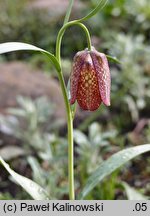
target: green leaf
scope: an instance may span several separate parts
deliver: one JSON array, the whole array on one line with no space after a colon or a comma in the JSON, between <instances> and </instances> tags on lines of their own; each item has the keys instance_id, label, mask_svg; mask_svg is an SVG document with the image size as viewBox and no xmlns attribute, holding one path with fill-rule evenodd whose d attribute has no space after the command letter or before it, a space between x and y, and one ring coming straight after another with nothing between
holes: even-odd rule
<instances>
[{"instance_id":1,"label":"green leaf","mask_svg":"<svg viewBox=\"0 0 150 216\"><path fill-rule=\"evenodd\" d=\"M92 17L99 11L103 9L106 4L107 4L108 0L100 0L97 6L97 7L94 8L89 14L84 17L78 20L81 22L87 20Z\"/></svg>"},{"instance_id":2,"label":"green leaf","mask_svg":"<svg viewBox=\"0 0 150 216\"><path fill-rule=\"evenodd\" d=\"M70 0L69 3L66 13L64 21L64 25L68 22L70 17L71 11L73 6L74 0Z\"/></svg>"},{"instance_id":3,"label":"green leaf","mask_svg":"<svg viewBox=\"0 0 150 216\"><path fill-rule=\"evenodd\" d=\"M129 200L148 200L148 197L147 197L143 195L135 189L129 186L127 183L123 182L122 184L125 189L128 199Z\"/></svg>"},{"instance_id":4,"label":"green leaf","mask_svg":"<svg viewBox=\"0 0 150 216\"><path fill-rule=\"evenodd\" d=\"M27 158L29 165L30 163L30 166L32 170L32 175L34 180L39 184L43 186L44 184L45 186L46 177L45 179L44 171L41 167L38 161L35 157L30 156Z\"/></svg>"},{"instance_id":5,"label":"green leaf","mask_svg":"<svg viewBox=\"0 0 150 216\"><path fill-rule=\"evenodd\" d=\"M72 99L71 98L70 87L70 77L67 84L67 90L68 100Z\"/></svg>"},{"instance_id":6,"label":"green leaf","mask_svg":"<svg viewBox=\"0 0 150 216\"><path fill-rule=\"evenodd\" d=\"M57 60L55 56L49 52L45 50L32 45L26 43L16 42L9 42L5 43L1 43L0 46L0 54L2 54L14 51L28 50L33 51L37 51L42 53L48 56L51 61L54 65L57 71L59 72L60 70L60 65Z\"/></svg>"},{"instance_id":7,"label":"green leaf","mask_svg":"<svg viewBox=\"0 0 150 216\"><path fill-rule=\"evenodd\" d=\"M6 146L8 145L4 146L3 148L0 148L0 154L6 161L9 160L13 159L19 156L22 156L26 154L24 150L23 149L23 148L16 146Z\"/></svg>"},{"instance_id":8,"label":"green leaf","mask_svg":"<svg viewBox=\"0 0 150 216\"><path fill-rule=\"evenodd\" d=\"M142 145L125 149L113 155L107 160L101 163L100 165L93 173L88 179L86 184L79 196L79 199L83 199L93 188L107 176L111 174L114 171L135 157L143 153L150 151L150 144L144 144L146 145Z\"/></svg>"},{"instance_id":9,"label":"green leaf","mask_svg":"<svg viewBox=\"0 0 150 216\"><path fill-rule=\"evenodd\" d=\"M106 56L108 60L118 64L122 64L123 63L116 58L116 57L108 55L106 55Z\"/></svg>"},{"instance_id":10,"label":"green leaf","mask_svg":"<svg viewBox=\"0 0 150 216\"><path fill-rule=\"evenodd\" d=\"M7 163L0 157L0 163L2 163L2 164L9 173L22 188L29 194L30 194L31 197L36 200L44 200L49 199L47 194L45 190L43 188L33 181L25 177L20 175L11 169Z\"/></svg>"},{"instance_id":11,"label":"green leaf","mask_svg":"<svg viewBox=\"0 0 150 216\"><path fill-rule=\"evenodd\" d=\"M86 135L79 130L74 130L74 139L77 143L79 145L83 147L84 146L90 146L90 144Z\"/></svg>"},{"instance_id":12,"label":"green leaf","mask_svg":"<svg viewBox=\"0 0 150 216\"><path fill-rule=\"evenodd\" d=\"M72 119L74 119L76 110L76 101L74 104L70 106L72 115ZM67 90L68 100L72 99L71 98L70 87L70 78L69 78L67 86Z\"/></svg>"}]
</instances>

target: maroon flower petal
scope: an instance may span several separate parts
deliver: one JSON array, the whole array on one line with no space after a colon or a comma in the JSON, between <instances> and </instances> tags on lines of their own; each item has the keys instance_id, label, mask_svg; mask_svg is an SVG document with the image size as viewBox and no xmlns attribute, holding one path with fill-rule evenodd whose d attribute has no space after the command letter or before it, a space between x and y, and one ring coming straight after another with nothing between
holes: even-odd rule
<instances>
[{"instance_id":1,"label":"maroon flower petal","mask_svg":"<svg viewBox=\"0 0 150 216\"><path fill-rule=\"evenodd\" d=\"M82 66L84 62L84 60L86 56L88 53L88 52L84 50L85 51L81 51L76 54L73 61L73 65L70 79L70 91L71 95L70 104L74 104L76 99L78 86L79 79L81 71Z\"/></svg>"},{"instance_id":2,"label":"maroon flower petal","mask_svg":"<svg viewBox=\"0 0 150 216\"><path fill-rule=\"evenodd\" d=\"M74 104L77 99L78 103L83 110L87 110L94 111L100 106L101 102L108 106L110 105L110 92L111 80L108 62L106 57L105 54L99 52L95 50L94 46L90 52L87 48L83 51L77 53L74 58L73 64L73 68L71 73L70 84L70 91L71 95L70 104Z\"/></svg>"},{"instance_id":3,"label":"maroon flower petal","mask_svg":"<svg viewBox=\"0 0 150 216\"><path fill-rule=\"evenodd\" d=\"M97 73L99 87L101 98L103 102L106 106L109 106L110 104L110 92L111 80L109 68L108 62L106 57L105 54L97 52L94 48L91 52L91 56L93 61L94 67Z\"/></svg>"},{"instance_id":4,"label":"maroon flower petal","mask_svg":"<svg viewBox=\"0 0 150 216\"><path fill-rule=\"evenodd\" d=\"M97 109L100 105L101 104L101 100L99 88L97 74L97 72L96 72L89 52L86 57L85 56L84 62L81 68L80 77L79 77L77 93L77 99L78 103L83 110L88 110L93 111Z\"/></svg>"}]
</instances>

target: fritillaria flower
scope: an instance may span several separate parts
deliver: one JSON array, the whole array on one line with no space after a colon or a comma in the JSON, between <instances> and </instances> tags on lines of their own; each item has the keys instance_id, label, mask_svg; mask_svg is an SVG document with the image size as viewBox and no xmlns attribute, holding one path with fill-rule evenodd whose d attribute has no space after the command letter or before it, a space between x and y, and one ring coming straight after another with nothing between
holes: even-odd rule
<instances>
[{"instance_id":1,"label":"fritillaria flower","mask_svg":"<svg viewBox=\"0 0 150 216\"><path fill-rule=\"evenodd\" d=\"M93 111L97 109L103 101L103 103L107 106L111 105L110 104L110 92L111 80L108 62L105 54L98 52L93 46L91 52L87 49L86 49L77 53L74 58L73 62L73 66L70 79L70 91L71 95L70 104L74 104L76 100L81 108L84 110L88 110Z\"/></svg>"}]
</instances>

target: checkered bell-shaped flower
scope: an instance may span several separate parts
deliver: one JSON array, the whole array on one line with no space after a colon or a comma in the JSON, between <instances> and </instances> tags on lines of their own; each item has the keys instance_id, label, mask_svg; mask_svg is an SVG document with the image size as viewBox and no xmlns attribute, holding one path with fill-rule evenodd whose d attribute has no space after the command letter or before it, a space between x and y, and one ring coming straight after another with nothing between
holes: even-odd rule
<instances>
[{"instance_id":1,"label":"checkered bell-shaped flower","mask_svg":"<svg viewBox=\"0 0 150 216\"><path fill-rule=\"evenodd\" d=\"M92 51L88 51L88 49L78 52L75 56L73 61L73 65L70 80L70 91L71 95L70 104L74 104L76 100L81 108L84 110L88 110L92 111L97 110L100 105L102 101L106 106L110 106L110 94L111 80L109 67L106 55L97 51L94 47L92 47Z\"/></svg>"}]
</instances>

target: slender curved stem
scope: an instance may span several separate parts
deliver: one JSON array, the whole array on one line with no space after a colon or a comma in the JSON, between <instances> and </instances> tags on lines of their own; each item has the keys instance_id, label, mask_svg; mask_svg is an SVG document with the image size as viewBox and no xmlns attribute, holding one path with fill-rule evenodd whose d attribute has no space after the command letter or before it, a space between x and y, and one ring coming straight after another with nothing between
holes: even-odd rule
<instances>
[{"instance_id":1,"label":"slender curved stem","mask_svg":"<svg viewBox=\"0 0 150 216\"><path fill-rule=\"evenodd\" d=\"M57 37L56 46L56 57L61 64L60 55L61 43L63 35L64 35L66 29L71 26L76 25L80 26L84 31L85 32L88 46L88 49L91 50L91 43L90 34L88 30L85 25L81 23L77 20L76 20L69 22L64 25L60 30Z\"/></svg>"},{"instance_id":2,"label":"slender curved stem","mask_svg":"<svg viewBox=\"0 0 150 216\"><path fill-rule=\"evenodd\" d=\"M74 155L73 140L73 124L72 115L69 102L68 99L67 92L63 75L61 70L60 72L59 70L58 76L60 83L62 92L64 99L66 110L67 118L68 136L68 166L69 184L69 197L72 201L73 200L75 199L74 190L74 158L73 153ZM60 45L61 41L58 40L56 44L56 56L61 66L60 53Z\"/></svg>"},{"instance_id":3,"label":"slender curved stem","mask_svg":"<svg viewBox=\"0 0 150 216\"><path fill-rule=\"evenodd\" d=\"M69 184L69 197L72 201L73 200L75 199L74 190L74 155L73 136L73 120L72 113L69 101L68 99L66 87L64 79L62 72L62 70L60 70L58 74L59 79L64 99L66 110L67 118L68 136L68 166ZM77 21L70 21L72 22L68 22L65 24L63 26L60 30L57 37L56 46L56 57L59 63L61 68L61 56L60 58L61 46L62 38L67 28L73 25L79 25L84 31L86 35L88 45L88 49L91 50L91 44L90 35L88 30L85 25Z\"/></svg>"}]
</instances>

